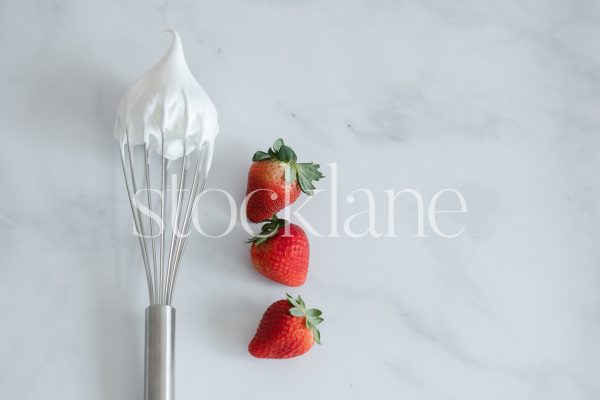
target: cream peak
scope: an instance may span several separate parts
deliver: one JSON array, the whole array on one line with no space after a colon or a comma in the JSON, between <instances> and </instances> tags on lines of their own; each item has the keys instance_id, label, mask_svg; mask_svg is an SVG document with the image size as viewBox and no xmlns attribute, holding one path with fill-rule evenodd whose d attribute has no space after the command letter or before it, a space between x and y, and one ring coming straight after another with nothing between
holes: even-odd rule
<instances>
[{"instance_id":1,"label":"cream peak","mask_svg":"<svg viewBox=\"0 0 600 400\"><path fill-rule=\"evenodd\" d=\"M218 133L217 111L212 101L193 76L185 60L180 36L174 30L167 30L172 36L171 46L161 60L137 80L124 96L119 106L115 126L114 133L123 146L129 144L134 146L143 144L156 153L161 154L164 140L164 157L173 160L182 157L184 153L188 154L206 144L209 150L209 166L212 155L212 145Z\"/></svg>"}]
</instances>

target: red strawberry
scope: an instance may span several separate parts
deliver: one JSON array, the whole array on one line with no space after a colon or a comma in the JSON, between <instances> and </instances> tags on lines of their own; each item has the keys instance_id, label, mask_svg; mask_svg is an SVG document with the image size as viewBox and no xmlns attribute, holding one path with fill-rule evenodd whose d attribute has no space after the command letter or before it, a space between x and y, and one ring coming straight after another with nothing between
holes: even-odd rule
<instances>
[{"instance_id":1,"label":"red strawberry","mask_svg":"<svg viewBox=\"0 0 600 400\"><path fill-rule=\"evenodd\" d=\"M324 176L319 170L320 165L311 163L297 163L297 156L291 148L285 145L282 139L277 139L267 153L258 150L253 157L253 163L250 168L248 176L247 192L248 200L246 210L248 219L252 222L257 223L269 218L296 200L300 195L301 191L311 196L315 188L311 182L320 180Z\"/></svg>"},{"instance_id":2,"label":"red strawberry","mask_svg":"<svg viewBox=\"0 0 600 400\"><path fill-rule=\"evenodd\" d=\"M308 272L309 256L309 243L306 235L302 228L294 224L289 224L275 215L269 220L265 221L260 234L249 240L252 244L250 251L253 265L263 275L272 280L288 286L296 287L304 284Z\"/></svg>"},{"instance_id":3,"label":"red strawberry","mask_svg":"<svg viewBox=\"0 0 600 400\"><path fill-rule=\"evenodd\" d=\"M296 300L287 293L287 300L280 300L272 304L265 312L261 320L256 333L249 345L248 350L253 357L280 359L296 357L305 353L311 348L314 342L320 345L320 333L317 327L323 320L321 311L316 309L306 309L305 303L299 295Z\"/></svg>"}]
</instances>

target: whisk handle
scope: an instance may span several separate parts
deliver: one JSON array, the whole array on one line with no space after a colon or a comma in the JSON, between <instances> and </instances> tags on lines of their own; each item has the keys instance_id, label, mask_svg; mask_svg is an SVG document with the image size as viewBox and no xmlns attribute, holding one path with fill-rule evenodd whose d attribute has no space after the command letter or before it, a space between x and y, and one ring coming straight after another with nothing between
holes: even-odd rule
<instances>
[{"instance_id":1,"label":"whisk handle","mask_svg":"<svg viewBox=\"0 0 600 400\"><path fill-rule=\"evenodd\" d=\"M144 400L174 400L174 361L175 339L175 309L167 305L158 304L147 307L145 314L145 381Z\"/></svg>"}]
</instances>

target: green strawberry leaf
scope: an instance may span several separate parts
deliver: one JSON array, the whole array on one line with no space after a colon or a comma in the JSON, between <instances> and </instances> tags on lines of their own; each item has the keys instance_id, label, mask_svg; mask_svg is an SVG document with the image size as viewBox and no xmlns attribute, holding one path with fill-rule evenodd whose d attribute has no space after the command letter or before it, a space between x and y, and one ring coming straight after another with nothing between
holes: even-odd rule
<instances>
[{"instance_id":1,"label":"green strawberry leaf","mask_svg":"<svg viewBox=\"0 0 600 400\"><path fill-rule=\"evenodd\" d=\"M308 317L318 317L323 314L322 313L320 310L316 309L308 309L306 313Z\"/></svg>"},{"instance_id":2,"label":"green strawberry leaf","mask_svg":"<svg viewBox=\"0 0 600 400\"><path fill-rule=\"evenodd\" d=\"M279 138L277 139L276 139L272 147L273 151L276 153L278 153L280 149L284 144L284 143L283 139Z\"/></svg>"},{"instance_id":3,"label":"green strawberry leaf","mask_svg":"<svg viewBox=\"0 0 600 400\"><path fill-rule=\"evenodd\" d=\"M271 219L263 221L264 224L261 228L261 232L253 237L247 240L246 243L255 243L257 246L267 241L278 233L279 229L286 225L287 221L283 219L279 219L275 214Z\"/></svg>"},{"instance_id":4,"label":"green strawberry leaf","mask_svg":"<svg viewBox=\"0 0 600 400\"><path fill-rule=\"evenodd\" d=\"M325 320L321 317L313 317L315 318L311 318L311 322L315 325L317 325L323 322Z\"/></svg>"},{"instance_id":5,"label":"green strawberry leaf","mask_svg":"<svg viewBox=\"0 0 600 400\"><path fill-rule=\"evenodd\" d=\"M313 329L313 334L315 342L320 345L321 343L320 336L320 332L317 328Z\"/></svg>"},{"instance_id":6,"label":"green strawberry leaf","mask_svg":"<svg viewBox=\"0 0 600 400\"><path fill-rule=\"evenodd\" d=\"M300 307L300 305L292 296L287 293L286 292L287 299L289 303L296 307Z\"/></svg>"},{"instance_id":7,"label":"green strawberry leaf","mask_svg":"<svg viewBox=\"0 0 600 400\"><path fill-rule=\"evenodd\" d=\"M284 145L282 145L277 153L279 161L286 163L289 163L292 159L294 154L293 150L289 147Z\"/></svg>"},{"instance_id":8,"label":"green strawberry leaf","mask_svg":"<svg viewBox=\"0 0 600 400\"><path fill-rule=\"evenodd\" d=\"M268 159L272 158L271 157L269 154L261 151L257 151L254 155L252 159L252 161L260 161Z\"/></svg>"},{"instance_id":9,"label":"green strawberry leaf","mask_svg":"<svg viewBox=\"0 0 600 400\"><path fill-rule=\"evenodd\" d=\"M289 310L290 314L296 317L304 317L305 315L303 310L299 308L295 307L294 307Z\"/></svg>"},{"instance_id":10,"label":"green strawberry leaf","mask_svg":"<svg viewBox=\"0 0 600 400\"><path fill-rule=\"evenodd\" d=\"M301 307L304 309L306 308L305 304L303 300L299 294L297 299Z\"/></svg>"},{"instance_id":11,"label":"green strawberry leaf","mask_svg":"<svg viewBox=\"0 0 600 400\"><path fill-rule=\"evenodd\" d=\"M298 163L294 166L296 167L298 180L301 190L305 193L309 195L313 195L315 187L312 183L314 181L318 181L325 176L319 171L320 165L311 163Z\"/></svg>"}]
</instances>

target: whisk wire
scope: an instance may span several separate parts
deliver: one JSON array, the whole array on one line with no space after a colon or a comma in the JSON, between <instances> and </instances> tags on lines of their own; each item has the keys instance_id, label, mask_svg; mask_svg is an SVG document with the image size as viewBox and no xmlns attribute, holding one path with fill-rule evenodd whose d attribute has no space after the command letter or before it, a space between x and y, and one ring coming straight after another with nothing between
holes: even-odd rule
<instances>
[{"instance_id":1,"label":"whisk wire","mask_svg":"<svg viewBox=\"0 0 600 400\"><path fill-rule=\"evenodd\" d=\"M171 162L165 156L164 131L161 135L162 141L160 159L160 191L152 188L151 181L152 170L158 168L151 168L151 152L147 143L143 147L143 155L136 157L135 152L136 146L132 145L126 132L127 143L121 147L121 161L135 228L142 254L148 287L148 293L151 305L161 304L170 305L173 299L174 287L180 267L182 255L187 245L191 227L206 180L210 154L210 145L205 143L188 154L188 143L184 141L182 158L172 163L182 162L174 174L169 173ZM153 202L152 195L156 191L160 196L160 203ZM158 230L154 225L159 214L160 218ZM139 176L145 187L138 188ZM167 197L168 191L177 192ZM155 240L161 241L157 247ZM140 192L146 190L146 195ZM173 189L167 190L168 185Z\"/></svg>"},{"instance_id":2,"label":"whisk wire","mask_svg":"<svg viewBox=\"0 0 600 400\"><path fill-rule=\"evenodd\" d=\"M180 254L181 243L182 239L187 233L185 228L187 219L191 211L192 202L194 201L196 190L196 181L198 170L197 171L198 165L197 163L192 181L192 185L185 210L183 221L177 223L173 237L175 241L173 262L169 265L173 266L170 270L168 286L169 286L167 297L167 302L171 301L171 295L175 272L175 267ZM200 162L199 158L198 163Z\"/></svg>"},{"instance_id":3,"label":"whisk wire","mask_svg":"<svg viewBox=\"0 0 600 400\"><path fill-rule=\"evenodd\" d=\"M149 164L149 147L146 143L144 146L144 150L145 176L147 200L149 210L152 210L151 187ZM149 226L150 232L150 237L152 252L152 256L154 278L158 274L158 268L156 256L155 239L154 229L153 224L151 218L150 220ZM152 288L153 298L152 303L156 302L155 301L154 293L157 291L155 287L156 283L154 279L152 281Z\"/></svg>"},{"instance_id":4,"label":"whisk wire","mask_svg":"<svg viewBox=\"0 0 600 400\"><path fill-rule=\"evenodd\" d=\"M208 156L207 152L209 151L207 145L203 145L199 151L198 159L195 170L191 190L186 209L185 216L183 222L183 229L179 235L174 261L172 265L172 276L170 280L167 301L169 305L172 300L176 280L179 270L182 255L185 249L189 234L194 214L195 215L200 198L199 194L203 191L207 176Z\"/></svg>"},{"instance_id":5,"label":"whisk wire","mask_svg":"<svg viewBox=\"0 0 600 400\"><path fill-rule=\"evenodd\" d=\"M160 247L160 275L159 298L162 302L165 293L164 289L165 275L164 259L165 245L165 234L166 230L165 221L165 204L167 198L165 188L166 170L165 143L165 135L163 130L161 133L161 215L161 231L160 240L161 238Z\"/></svg>"},{"instance_id":6,"label":"whisk wire","mask_svg":"<svg viewBox=\"0 0 600 400\"><path fill-rule=\"evenodd\" d=\"M177 280L177 276L179 273L179 267L181 264L181 256L185 250L187 245L192 219L191 217L187 222L187 228L185 228L185 234L182 240L182 243L180 247L179 253L176 258L172 282L170 289L169 296L169 305L172 300L173 296L173 292L175 289L175 283ZM204 189L204 185L206 182L206 175L204 172L202 179L202 183L200 186L200 190L197 192L201 194ZM200 198L199 196L196 196L194 203L192 214L193 215L195 214Z\"/></svg>"},{"instance_id":7,"label":"whisk wire","mask_svg":"<svg viewBox=\"0 0 600 400\"><path fill-rule=\"evenodd\" d=\"M177 190L177 202L175 211L175 215L173 219L173 233L171 236L168 264L169 266L174 265L174 257L177 246L176 245L179 240L181 232L181 205L184 194L184 188L186 177L186 170L185 166L186 160L186 143L184 143L184 158L181 166L179 186ZM172 282L173 268L169 268L169 272L167 278L167 285L170 289ZM170 290L167 293L167 299L170 299Z\"/></svg>"},{"instance_id":8,"label":"whisk wire","mask_svg":"<svg viewBox=\"0 0 600 400\"><path fill-rule=\"evenodd\" d=\"M181 164L179 188L177 194L177 202L175 210L175 214L172 220L172 227L173 231L171 237L168 262L169 267L173 265L174 257L175 244L179 242L181 229L180 228L181 204L183 199L186 176L187 148L187 137L185 137L183 141L183 156ZM182 95L184 107L184 132L187 132L189 127L189 110L187 96ZM167 276L167 287L170 288L172 284L173 268L169 268ZM167 302L170 302L170 289L167 289ZM176 182L173 182L174 190Z\"/></svg>"},{"instance_id":9,"label":"whisk wire","mask_svg":"<svg viewBox=\"0 0 600 400\"><path fill-rule=\"evenodd\" d=\"M143 226L139 211L139 207L136 207L136 199L137 187L134 174L131 174L131 186L129 181L126 167L124 151L122 145L121 150L121 162L129 201L134 221L136 232L142 253L149 291L149 296L151 304L154 302L153 278L150 269L145 238ZM129 159L130 168L133 170L133 166L131 149L129 143L129 136L128 131L126 131L127 139L127 151Z\"/></svg>"}]
</instances>

